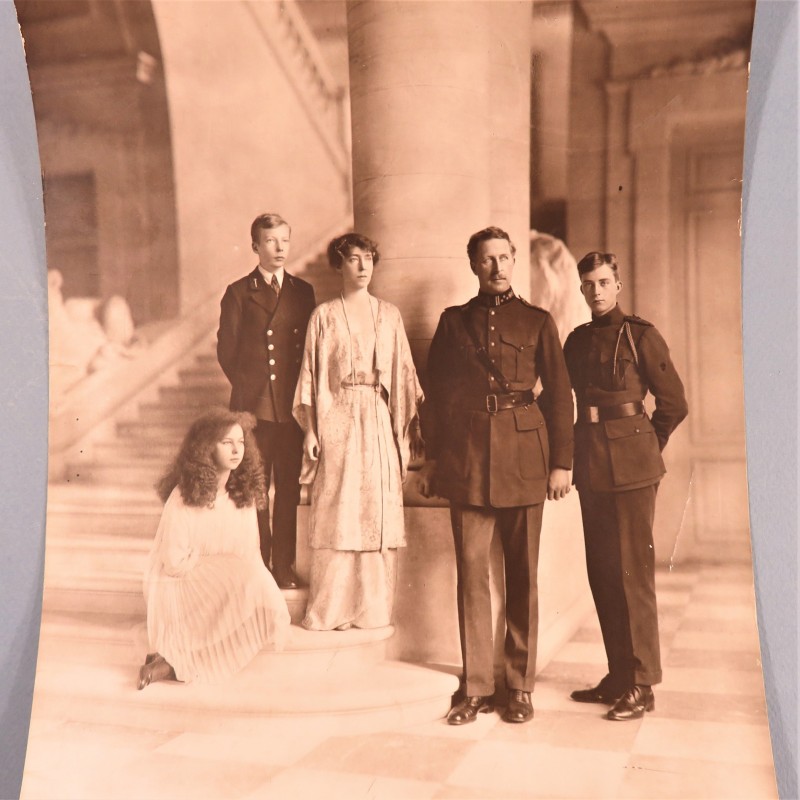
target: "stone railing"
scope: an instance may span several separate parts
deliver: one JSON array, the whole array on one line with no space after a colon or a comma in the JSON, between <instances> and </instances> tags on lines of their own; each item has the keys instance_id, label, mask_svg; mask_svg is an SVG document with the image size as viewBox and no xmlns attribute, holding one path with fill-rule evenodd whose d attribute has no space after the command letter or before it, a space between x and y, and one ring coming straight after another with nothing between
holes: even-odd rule
<instances>
[{"instance_id":1,"label":"stone railing","mask_svg":"<svg viewBox=\"0 0 800 800\"><path fill-rule=\"evenodd\" d=\"M74 456L82 440L116 415L118 411L147 391L171 369L215 331L219 318L219 304L226 286L220 285L186 315L180 318L151 344L135 359L125 360L89 375L64 394L50 409L49 472L51 478L57 477L64 460ZM352 221L344 219L328 230L321 232L309 247L292 258L293 263L301 265L316 258L332 236L351 227Z\"/></svg>"},{"instance_id":2,"label":"stone railing","mask_svg":"<svg viewBox=\"0 0 800 800\"><path fill-rule=\"evenodd\" d=\"M260 0L245 0L246 6L255 23L256 28L270 46L286 74L309 118L349 186L350 166L348 121L344 88L338 85L329 71L314 35L294 2L287 0L276 2L264 2Z\"/></svg>"}]
</instances>

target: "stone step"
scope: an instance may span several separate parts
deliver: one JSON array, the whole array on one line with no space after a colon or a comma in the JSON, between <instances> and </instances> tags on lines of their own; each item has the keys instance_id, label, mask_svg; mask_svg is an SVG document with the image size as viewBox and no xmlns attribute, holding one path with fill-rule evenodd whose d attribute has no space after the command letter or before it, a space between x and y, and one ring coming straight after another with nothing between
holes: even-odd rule
<instances>
[{"instance_id":1,"label":"stone step","mask_svg":"<svg viewBox=\"0 0 800 800\"><path fill-rule=\"evenodd\" d=\"M161 510L160 505L153 508L145 508L140 511L130 510L126 512L100 511L85 511L79 510L48 513L47 522L48 543L62 537L109 535L116 537L135 537L152 539L160 518Z\"/></svg>"},{"instance_id":2,"label":"stone step","mask_svg":"<svg viewBox=\"0 0 800 800\"><path fill-rule=\"evenodd\" d=\"M65 582L57 579L45 580L43 592L43 611L72 612L82 614L91 614L107 612L123 615L138 615L143 619L146 611L140 575L137 587L129 574L122 574L116 582L115 588L109 588L109 579L114 576L108 576L103 580L93 581L88 577Z\"/></svg>"},{"instance_id":3,"label":"stone step","mask_svg":"<svg viewBox=\"0 0 800 800\"><path fill-rule=\"evenodd\" d=\"M91 456L78 464L69 465L86 467L119 465L123 466L155 468L165 471L173 458L177 455L179 446L172 447L168 444L143 441L138 448L122 446L113 447L109 445L102 452L94 451ZM151 448L150 444L158 444L160 449Z\"/></svg>"},{"instance_id":4,"label":"stone step","mask_svg":"<svg viewBox=\"0 0 800 800\"><path fill-rule=\"evenodd\" d=\"M163 506L155 491L150 487L114 486L88 486L74 482L64 481L48 483L48 514L76 512L89 513L116 513L121 514L149 512L155 509L160 513Z\"/></svg>"},{"instance_id":5,"label":"stone step","mask_svg":"<svg viewBox=\"0 0 800 800\"><path fill-rule=\"evenodd\" d=\"M267 654L261 654L225 684L158 682L139 692L135 686L139 664L115 665L98 660L87 664L41 661L37 673L35 715L42 718L82 723L119 725L122 718L127 726L152 730L174 729L189 732L218 732L223 725L226 732L258 736L260 723L276 717L288 721L299 716L306 722L317 720L329 728L333 722L344 733L364 733L409 726L439 719L446 714L459 680L446 671L400 662L389 661L353 668L352 663L334 664L309 681L296 672L287 676L270 671L274 663Z\"/></svg>"},{"instance_id":6,"label":"stone step","mask_svg":"<svg viewBox=\"0 0 800 800\"><path fill-rule=\"evenodd\" d=\"M129 569L120 571L108 570L101 575L83 574L60 575L51 573L45 578L43 594L43 608L49 612L94 615L100 613L108 613L120 616L145 613L142 582L144 569L139 572ZM305 614L308 592L306 586L291 590L282 590L292 622L299 625Z\"/></svg>"},{"instance_id":7,"label":"stone step","mask_svg":"<svg viewBox=\"0 0 800 800\"><path fill-rule=\"evenodd\" d=\"M165 467L177 455L180 443L180 439L170 440L142 440L121 437L117 439L95 443L92 453L95 460L99 462L112 462L120 460L141 458L148 459L158 459Z\"/></svg>"},{"instance_id":8,"label":"stone step","mask_svg":"<svg viewBox=\"0 0 800 800\"><path fill-rule=\"evenodd\" d=\"M156 527L137 536L114 535L107 533L73 534L69 537L50 534L45 563L45 580L66 582L80 576L90 576L94 581L115 580L127 574L136 575L141 579Z\"/></svg>"},{"instance_id":9,"label":"stone step","mask_svg":"<svg viewBox=\"0 0 800 800\"><path fill-rule=\"evenodd\" d=\"M153 459L138 459L127 461L121 459L116 462L90 462L68 465L66 473L71 481L91 484L122 487L131 486L144 488L153 487L169 465L161 460Z\"/></svg>"},{"instance_id":10,"label":"stone step","mask_svg":"<svg viewBox=\"0 0 800 800\"><path fill-rule=\"evenodd\" d=\"M199 368L206 368L215 367L219 369L216 353L211 345L208 351L197 353L194 360L194 365Z\"/></svg>"},{"instance_id":11,"label":"stone step","mask_svg":"<svg viewBox=\"0 0 800 800\"><path fill-rule=\"evenodd\" d=\"M91 614L64 611L48 612L43 615L40 639L40 654L50 663L91 663L98 661L139 668L148 649L145 615L136 613L114 614L104 611ZM315 680L334 667L356 669L381 662L386 658L387 643L395 631L392 627L368 630L352 629L348 631L309 631L296 624L292 624L283 652L264 650L255 657L265 673L275 677L280 675L285 679L301 676L303 680Z\"/></svg>"},{"instance_id":12,"label":"stone step","mask_svg":"<svg viewBox=\"0 0 800 800\"><path fill-rule=\"evenodd\" d=\"M148 556L158 522L158 515L149 518L150 527L141 529L132 535L106 531L64 534L48 530L48 545L45 564L43 604L48 611L94 615L100 613L111 613L121 615L144 612L142 581ZM299 624L305 613L308 590L303 587L293 590L282 590L293 621Z\"/></svg>"},{"instance_id":13,"label":"stone step","mask_svg":"<svg viewBox=\"0 0 800 800\"><path fill-rule=\"evenodd\" d=\"M185 385L162 387L159 392L160 398L159 403L141 405L139 409L139 418L143 421L148 421L145 411L158 408L174 412L181 410L196 415L200 413L200 409L207 406L218 405L228 406L231 392L230 387L227 383L217 382L200 385Z\"/></svg>"},{"instance_id":14,"label":"stone step","mask_svg":"<svg viewBox=\"0 0 800 800\"><path fill-rule=\"evenodd\" d=\"M183 439L193 419L174 414L170 418L162 422L154 423L145 423L135 420L125 420L117 423L117 433L122 438L130 438L138 440L152 440L174 443L177 447Z\"/></svg>"},{"instance_id":15,"label":"stone step","mask_svg":"<svg viewBox=\"0 0 800 800\"><path fill-rule=\"evenodd\" d=\"M180 386L193 387L204 387L208 385L216 386L220 385L230 388L227 379L215 359L214 363L196 364L190 367L179 370L178 375Z\"/></svg>"},{"instance_id":16,"label":"stone step","mask_svg":"<svg viewBox=\"0 0 800 800\"><path fill-rule=\"evenodd\" d=\"M118 617L133 615L144 617L146 611L143 594L142 578L143 572L138 574L128 571L115 573L110 571L101 577L88 575L74 575L67 578L56 576L46 578L43 593L43 609L50 613L70 613L91 616L102 613L108 613ZM293 623L299 625L304 616L307 602L307 587L282 591Z\"/></svg>"},{"instance_id":17,"label":"stone step","mask_svg":"<svg viewBox=\"0 0 800 800\"><path fill-rule=\"evenodd\" d=\"M222 406L227 408L230 392L223 394L197 393L193 401L173 406L166 403L160 404L143 404L139 409L137 421L144 425L154 425L169 424L176 419L181 421L187 431L192 422L212 406Z\"/></svg>"}]
</instances>

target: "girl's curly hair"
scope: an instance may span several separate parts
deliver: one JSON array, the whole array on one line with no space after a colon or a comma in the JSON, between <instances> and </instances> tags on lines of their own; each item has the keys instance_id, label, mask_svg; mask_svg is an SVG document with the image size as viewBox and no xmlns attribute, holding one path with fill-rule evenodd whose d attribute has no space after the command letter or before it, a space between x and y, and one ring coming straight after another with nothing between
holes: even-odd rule
<instances>
[{"instance_id":1,"label":"girl's curly hair","mask_svg":"<svg viewBox=\"0 0 800 800\"><path fill-rule=\"evenodd\" d=\"M253 432L257 421L252 414L232 411L222 408L214 408L205 413L192 424L184 439L177 456L167 471L155 486L161 500L166 501L173 489L177 486L186 505L197 507L209 506L215 500L218 484L218 470L214 462L214 448L235 424L240 424L244 433L245 444L243 460L240 465L232 471L226 485L229 496L239 508L255 505L257 509L265 509L267 504L266 486L263 465Z\"/></svg>"}]
</instances>

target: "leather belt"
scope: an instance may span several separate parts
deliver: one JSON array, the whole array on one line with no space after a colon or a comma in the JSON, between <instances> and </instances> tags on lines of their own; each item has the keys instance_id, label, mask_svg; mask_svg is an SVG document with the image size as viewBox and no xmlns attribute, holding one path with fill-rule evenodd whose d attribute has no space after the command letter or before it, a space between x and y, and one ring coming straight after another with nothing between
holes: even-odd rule
<instances>
[{"instance_id":1,"label":"leather belt","mask_svg":"<svg viewBox=\"0 0 800 800\"><path fill-rule=\"evenodd\" d=\"M645 412L644 405L640 400L635 402L629 402L617 405L604 407L590 406L583 406L578 408L578 421L586 423L598 423L601 421L640 415Z\"/></svg>"},{"instance_id":2,"label":"leather belt","mask_svg":"<svg viewBox=\"0 0 800 800\"><path fill-rule=\"evenodd\" d=\"M495 413L499 411L529 405L533 403L535 399L532 389L521 390L498 394L490 394L485 397L485 410L490 413Z\"/></svg>"}]
</instances>

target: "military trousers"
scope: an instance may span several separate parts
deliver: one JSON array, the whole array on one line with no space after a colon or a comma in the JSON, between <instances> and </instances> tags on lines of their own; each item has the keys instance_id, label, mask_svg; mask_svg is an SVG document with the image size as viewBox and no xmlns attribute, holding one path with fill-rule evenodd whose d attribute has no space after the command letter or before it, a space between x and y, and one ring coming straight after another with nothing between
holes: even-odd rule
<instances>
[{"instance_id":1,"label":"military trousers","mask_svg":"<svg viewBox=\"0 0 800 800\"><path fill-rule=\"evenodd\" d=\"M257 513L262 558L266 566L279 574L291 568L295 561L297 522L297 508L300 498L299 478L301 469L303 432L294 421L282 423L259 420L254 432L264 466L267 490L274 474L274 494L272 520L270 525L269 508Z\"/></svg>"},{"instance_id":2,"label":"military trousers","mask_svg":"<svg viewBox=\"0 0 800 800\"><path fill-rule=\"evenodd\" d=\"M618 492L594 492L585 488L579 488L584 534L588 577L601 628L608 661L609 673L614 681L625 686L634 684L653 685L662 680L655 585L655 557L653 541L653 525L657 488L656 484L641 488Z\"/></svg>"},{"instance_id":3,"label":"military trousers","mask_svg":"<svg viewBox=\"0 0 800 800\"><path fill-rule=\"evenodd\" d=\"M499 509L456 505L451 504L451 517L456 556L458 613L464 674L463 679L465 693L469 696L490 696L495 692L493 623L490 586L490 548L495 532L499 534L503 548L505 571L505 624L504 661L506 682L509 689L532 691L534 687L538 628L538 596L537 573L543 504Z\"/></svg>"}]
</instances>

